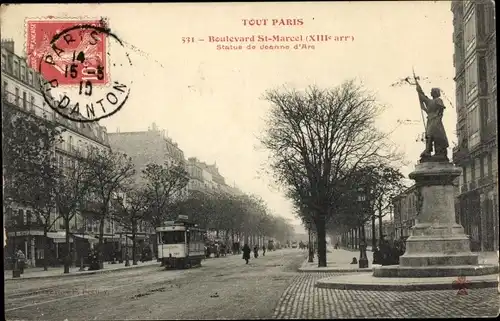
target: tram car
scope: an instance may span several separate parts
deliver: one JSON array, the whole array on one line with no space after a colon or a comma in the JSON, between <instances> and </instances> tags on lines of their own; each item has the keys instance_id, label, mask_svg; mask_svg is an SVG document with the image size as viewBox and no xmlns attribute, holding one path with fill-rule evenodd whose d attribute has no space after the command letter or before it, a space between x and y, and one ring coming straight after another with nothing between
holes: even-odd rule
<instances>
[{"instance_id":1,"label":"tram car","mask_svg":"<svg viewBox=\"0 0 500 321\"><path fill-rule=\"evenodd\" d=\"M205 255L204 248L204 238L205 230L198 228L196 224L184 220L168 221L161 226L156 228L157 239L158 243L158 257L166 268L189 268L197 266L201 266L201 262Z\"/></svg>"}]
</instances>

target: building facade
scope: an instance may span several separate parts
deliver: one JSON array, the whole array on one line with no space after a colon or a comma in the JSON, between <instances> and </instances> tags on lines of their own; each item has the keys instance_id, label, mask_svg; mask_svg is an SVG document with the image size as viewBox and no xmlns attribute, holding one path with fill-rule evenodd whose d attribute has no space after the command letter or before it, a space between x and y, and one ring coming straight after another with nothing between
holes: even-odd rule
<instances>
[{"instance_id":1,"label":"building facade","mask_svg":"<svg viewBox=\"0 0 500 321\"><path fill-rule=\"evenodd\" d=\"M136 182L142 182L142 172L148 164L153 163L161 165L165 164L169 165L180 164L186 169L186 163L183 151L179 148L178 144L165 134L165 130L161 130L153 123L147 131L127 132L118 132L108 134L111 149L120 151L126 154L131 158L136 170ZM187 196L187 187L179 192L178 198Z\"/></svg>"},{"instance_id":2,"label":"building facade","mask_svg":"<svg viewBox=\"0 0 500 321\"><path fill-rule=\"evenodd\" d=\"M55 159L60 167L68 166L75 162L78 155L85 155L90 148L105 150L109 149L109 145L106 128L96 123L80 123L70 121L56 113L46 104L41 92L40 84L41 76L34 70L28 67L25 59L15 54L14 42L10 40L2 40L1 55L2 108L13 108L20 113L34 116L49 122L56 123L60 129L63 129L62 140L55 148ZM8 207L4 209L7 217L7 255L12 254L14 250L23 250L31 266L40 265L46 255L51 265L61 263L65 239L65 227L62 219L57 219L57 213L54 209L51 220L55 222L51 230L48 234L50 247L48 252L44 249L43 226L30 208L23 203L10 203ZM70 229L74 237L70 239L73 244L73 250L75 261L78 257L77 244L73 240L79 236L78 232L88 235L79 239L88 245L89 235L96 231L96 223L90 219L91 224L87 224L84 211L75 216L71 223ZM112 234L113 224L107 220L105 230Z\"/></svg>"},{"instance_id":3,"label":"building facade","mask_svg":"<svg viewBox=\"0 0 500 321\"><path fill-rule=\"evenodd\" d=\"M493 1L452 1L453 23L454 58L456 93L457 127L458 145L453 148L453 162L462 169L459 184L460 188L457 203L457 220L464 227L466 234L470 235L473 250L482 251L489 251L498 250L499 237L498 200L498 179L497 108L496 53L496 40L495 7Z\"/></svg>"},{"instance_id":4,"label":"building facade","mask_svg":"<svg viewBox=\"0 0 500 321\"><path fill-rule=\"evenodd\" d=\"M417 203L416 189L415 185L413 185L394 198L393 198L392 202L393 206L393 213L394 233L396 238L406 238L410 235L410 231L411 227L415 225L415 221L417 217Z\"/></svg>"}]
</instances>

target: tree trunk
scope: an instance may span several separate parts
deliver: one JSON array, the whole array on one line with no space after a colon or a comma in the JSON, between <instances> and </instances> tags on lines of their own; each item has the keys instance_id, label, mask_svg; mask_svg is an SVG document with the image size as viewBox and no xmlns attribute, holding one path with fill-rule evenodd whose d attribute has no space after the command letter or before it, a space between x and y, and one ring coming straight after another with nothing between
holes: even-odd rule
<instances>
[{"instance_id":1,"label":"tree trunk","mask_svg":"<svg viewBox=\"0 0 500 321\"><path fill-rule=\"evenodd\" d=\"M325 218L321 215L317 215L320 216L316 218L316 223L318 250L318 267L327 267L326 248L326 222Z\"/></svg>"},{"instance_id":2,"label":"tree trunk","mask_svg":"<svg viewBox=\"0 0 500 321\"><path fill-rule=\"evenodd\" d=\"M136 236L137 222L132 221L132 240L133 246L132 251L133 261L133 265L137 265L136 252Z\"/></svg>"},{"instance_id":3,"label":"tree trunk","mask_svg":"<svg viewBox=\"0 0 500 321\"><path fill-rule=\"evenodd\" d=\"M103 212L103 216L100 220L99 233L98 252L99 269L103 269L103 244L104 230L105 216Z\"/></svg>"},{"instance_id":4,"label":"tree trunk","mask_svg":"<svg viewBox=\"0 0 500 321\"><path fill-rule=\"evenodd\" d=\"M66 247L66 251L64 259L64 272L65 274L69 273L71 260L71 253L70 234L69 222L71 220L64 220L65 226L65 230L66 236L65 234Z\"/></svg>"},{"instance_id":5,"label":"tree trunk","mask_svg":"<svg viewBox=\"0 0 500 321\"><path fill-rule=\"evenodd\" d=\"M378 219L379 227L379 239L382 240L383 236L383 230L382 221L382 217L379 213Z\"/></svg>"},{"instance_id":6,"label":"tree trunk","mask_svg":"<svg viewBox=\"0 0 500 321\"><path fill-rule=\"evenodd\" d=\"M44 271L47 271L48 269L48 258L47 260L48 252L48 239L47 232L48 234L47 228L47 224L45 224L44 229L44 234L43 255L44 253L43 263Z\"/></svg>"},{"instance_id":7,"label":"tree trunk","mask_svg":"<svg viewBox=\"0 0 500 321\"><path fill-rule=\"evenodd\" d=\"M373 249L377 246L376 237L376 232L375 221L375 217L376 216L372 215L372 222L371 226L372 232L372 249Z\"/></svg>"}]
</instances>

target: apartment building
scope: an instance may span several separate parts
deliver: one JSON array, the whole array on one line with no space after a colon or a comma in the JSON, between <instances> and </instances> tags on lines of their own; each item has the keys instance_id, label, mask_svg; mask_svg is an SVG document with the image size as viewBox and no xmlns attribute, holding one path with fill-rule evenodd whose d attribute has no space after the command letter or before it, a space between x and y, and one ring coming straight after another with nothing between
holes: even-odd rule
<instances>
[{"instance_id":1,"label":"apartment building","mask_svg":"<svg viewBox=\"0 0 500 321\"><path fill-rule=\"evenodd\" d=\"M55 147L55 153L58 164L62 167L71 164L79 153L85 155L88 148L109 149L109 145L106 128L101 126L97 123L80 123L69 121L53 111L46 103L40 91L40 75L34 70L28 67L25 59L16 54L13 40L2 40L1 47L2 63L1 67L2 97L2 108L13 108L18 112L36 116L48 122L54 122L64 130L61 143ZM51 240L49 254L44 250L43 228L40 224L39 218L35 217L32 210L23 203L12 205L4 209L7 217L7 255L13 254L14 249L23 251L32 266L40 265L45 255L49 258L52 264L58 264L62 258L63 244L65 240L65 228L62 220L58 219L48 235ZM94 240L90 235L97 231L97 222L86 218L84 211L75 216L70 227L74 233L71 242L76 238L87 244ZM113 226L112 222L106 222L105 230L111 234ZM52 220L56 220L57 213L54 209Z\"/></svg>"},{"instance_id":2,"label":"apartment building","mask_svg":"<svg viewBox=\"0 0 500 321\"><path fill-rule=\"evenodd\" d=\"M491 1L452 1L451 8L453 15L454 66L455 70L458 145L453 150L453 162L462 169L459 185L460 189L457 202L458 220L464 227L466 234L470 235L474 250L488 251L497 250L499 245L498 194L498 174L497 113L496 46L495 4Z\"/></svg>"}]
</instances>

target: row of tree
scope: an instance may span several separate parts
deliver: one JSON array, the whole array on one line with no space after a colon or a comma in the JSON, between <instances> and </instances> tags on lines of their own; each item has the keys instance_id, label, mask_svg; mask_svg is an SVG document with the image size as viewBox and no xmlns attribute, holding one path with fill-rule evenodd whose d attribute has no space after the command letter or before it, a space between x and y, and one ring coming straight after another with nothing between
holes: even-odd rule
<instances>
[{"instance_id":1,"label":"row of tree","mask_svg":"<svg viewBox=\"0 0 500 321\"><path fill-rule=\"evenodd\" d=\"M304 222L312 225L318 238L318 266L326 267L326 234L329 229L339 231L361 226L376 215L380 219L387 213L391 198L403 189L402 175L395 166L402 158L388 138L387 134L378 129L375 124L376 119L383 109L372 94L354 81L347 81L336 87L323 90L313 85L303 92L286 88L266 92L265 99L271 104L266 129L260 141L270 151L269 166L277 182L296 206L298 215Z\"/></svg>"},{"instance_id":2,"label":"row of tree","mask_svg":"<svg viewBox=\"0 0 500 321\"><path fill-rule=\"evenodd\" d=\"M153 228L180 214L188 215L203 227L237 235L253 235L273 237L283 240L290 236L293 230L285 221L270 214L263 201L257 197L245 195L237 196L222 193L208 196L204 194L192 195L187 198L181 196L189 180L188 174L182 164L148 164L138 179L132 161L127 155L107 149L103 150L92 149L76 152L65 165L57 161L55 147L62 142L61 134L65 130L55 124L8 106L2 106L3 136L3 170L5 207L17 204L30 208L33 212L37 225L43 228L48 253L48 232L54 229L54 224L59 220L63 220L66 233L66 255L63 272L68 273L71 262L71 249L70 238L73 232L70 224L80 214L84 214L99 222L99 242L97 248L102 269L102 257L104 228L107 221L115 221L127 232L132 233L133 245L133 257L135 261L135 240L139 222L146 222ZM47 269L47 259L43 265Z\"/></svg>"}]
</instances>

